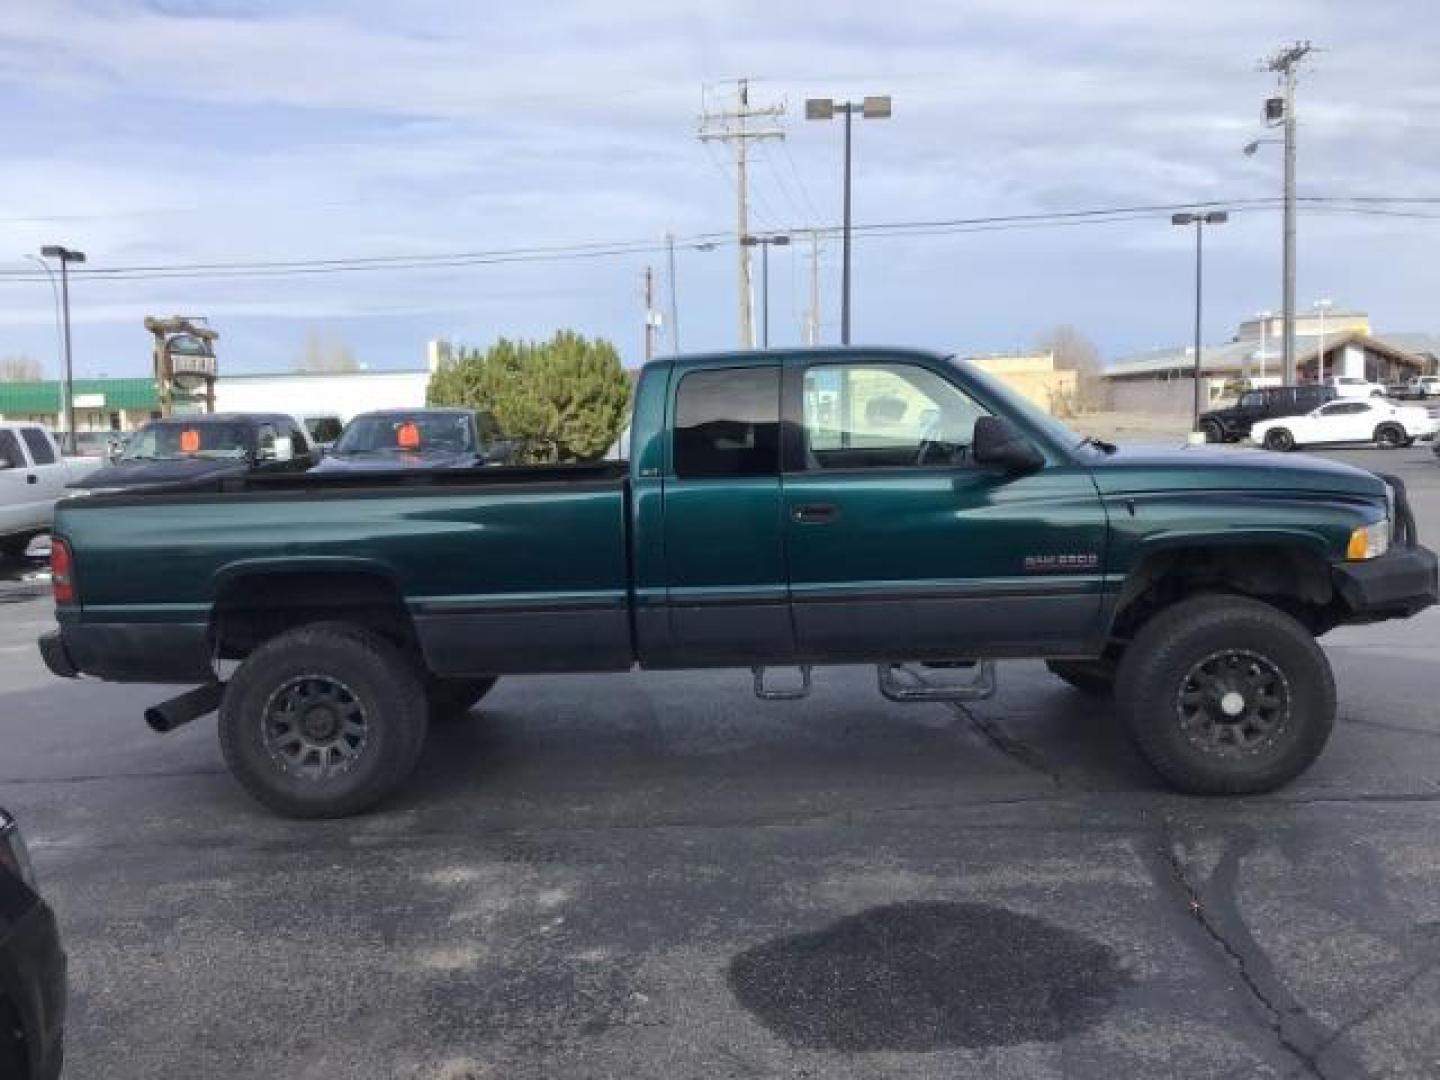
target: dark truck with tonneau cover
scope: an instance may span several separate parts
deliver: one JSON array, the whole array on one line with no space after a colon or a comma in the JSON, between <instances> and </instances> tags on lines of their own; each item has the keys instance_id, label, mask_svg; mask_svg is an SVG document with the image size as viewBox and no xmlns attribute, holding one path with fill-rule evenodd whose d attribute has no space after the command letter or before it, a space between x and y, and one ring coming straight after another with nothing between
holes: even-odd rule
<instances>
[{"instance_id":1,"label":"dark truck with tonneau cover","mask_svg":"<svg viewBox=\"0 0 1440 1080\"><path fill-rule=\"evenodd\" d=\"M249 476L149 492L68 499L57 513L52 565L58 624L39 644L52 672L118 681L194 684L195 688L146 712L162 732L218 708L222 752L235 777L259 800L285 815L340 816L370 807L406 779L420 753L429 721L465 712L504 674L747 666L762 698L803 696L815 665L876 664L879 692L896 701L955 701L992 693L995 660L1036 657L1084 693L1111 694L1144 758L1176 789L1202 794L1268 791L1301 773L1323 749L1335 719L1335 684L1316 638L1338 625L1410 616L1437 601L1436 557L1422 546L1400 482L1318 459L1192 448L1124 449L1078 436L969 364L918 350L849 348L736 353L668 359L646 365L636 387L628 463L361 475ZM777 686L766 668L797 668L800 675Z\"/></svg>"}]
</instances>

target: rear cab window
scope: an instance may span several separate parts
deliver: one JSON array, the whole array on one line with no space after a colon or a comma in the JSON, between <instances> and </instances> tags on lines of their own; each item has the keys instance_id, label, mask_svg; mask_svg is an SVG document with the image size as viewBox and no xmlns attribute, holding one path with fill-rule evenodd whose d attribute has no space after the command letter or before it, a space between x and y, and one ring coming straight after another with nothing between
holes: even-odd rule
<instances>
[{"instance_id":1,"label":"rear cab window","mask_svg":"<svg viewBox=\"0 0 1440 1080\"><path fill-rule=\"evenodd\" d=\"M21 435L30 452L30 457L36 466L55 464L56 456L51 441L41 429L34 427L21 428Z\"/></svg>"},{"instance_id":2,"label":"rear cab window","mask_svg":"<svg viewBox=\"0 0 1440 1080\"><path fill-rule=\"evenodd\" d=\"M779 475L780 377L778 366L697 370L683 375L677 388L673 429L673 469L677 478L711 478Z\"/></svg>"}]
</instances>

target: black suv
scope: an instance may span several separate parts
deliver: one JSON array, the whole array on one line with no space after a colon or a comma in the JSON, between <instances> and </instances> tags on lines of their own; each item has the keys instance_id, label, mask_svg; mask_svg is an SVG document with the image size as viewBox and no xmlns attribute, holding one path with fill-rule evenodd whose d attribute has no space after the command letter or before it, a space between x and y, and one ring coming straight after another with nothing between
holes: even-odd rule
<instances>
[{"instance_id":1,"label":"black suv","mask_svg":"<svg viewBox=\"0 0 1440 1080\"><path fill-rule=\"evenodd\" d=\"M61 1073L66 1002L66 962L52 912L38 894L29 859L13 819L0 808L0 1076L8 1080L55 1080Z\"/></svg>"},{"instance_id":2,"label":"black suv","mask_svg":"<svg viewBox=\"0 0 1440 1080\"><path fill-rule=\"evenodd\" d=\"M1334 387L1315 384L1258 388L1244 391L1235 406L1201 413L1199 425L1208 442L1232 442L1248 437L1253 424L1266 419L1303 415L1334 399L1337 395Z\"/></svg>"}]
</instances>

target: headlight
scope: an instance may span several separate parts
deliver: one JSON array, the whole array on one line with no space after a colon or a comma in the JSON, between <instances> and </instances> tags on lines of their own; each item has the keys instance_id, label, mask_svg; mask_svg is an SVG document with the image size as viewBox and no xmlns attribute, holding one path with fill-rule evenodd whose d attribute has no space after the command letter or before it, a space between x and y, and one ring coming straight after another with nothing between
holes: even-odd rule
<instances>
[{"instance_id":1,"label":"headlight","mask_svg":"<svg viewBox=\"0 0 1440 1080\"><path fill-rule=\"evenodd\" d=\"M1347 546L1346 559L1353 561L1359 561L1377 558L1386 554L1390 546L1392 531L1391 519L1387 518L1369 525L1357 528L1352 532Z\"/></svg>"},{"instance_id":2,"label":"headlight","mask_svg":"<svg viewBox=\"0 0 1440 1080\"><path fill-rule=\"evenodd\" d=\"M28 853L15 822L4 810L0 808L0 865L6 868L33 890L37 887L32 866Z\"/></svg>"}]
</instances>

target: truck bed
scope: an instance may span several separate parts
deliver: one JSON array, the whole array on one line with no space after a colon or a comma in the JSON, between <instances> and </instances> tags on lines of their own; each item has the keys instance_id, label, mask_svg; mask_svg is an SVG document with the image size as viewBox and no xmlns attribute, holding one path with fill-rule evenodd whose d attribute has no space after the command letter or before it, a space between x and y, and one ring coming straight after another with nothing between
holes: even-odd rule
<instances>
[{"instance_id":1,"label":"truck bed","mask_svg":"<svg viewBox=\"0 0 1440 1080\"><path fill-rule=\"evenodd\" d=\"M216 622L243 625L247 612L287 602L314 604L315 580L325 582L320 600L368 606L394 604L408 614L430 668L441 676L518 670L622 670L632 664L626 522L629 500L623 464L489 468L448 472L253 476L138 493L94 496L62 502L56 528L78 552L75 573L84 586L78 621L95 654L128 666L136 655L165 656L164 664L200 671L216 652Z\"/></svg>"}]
</instances>

